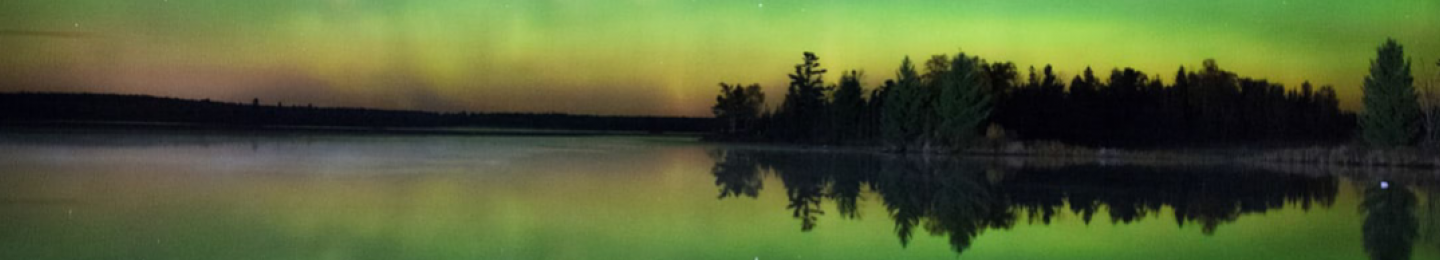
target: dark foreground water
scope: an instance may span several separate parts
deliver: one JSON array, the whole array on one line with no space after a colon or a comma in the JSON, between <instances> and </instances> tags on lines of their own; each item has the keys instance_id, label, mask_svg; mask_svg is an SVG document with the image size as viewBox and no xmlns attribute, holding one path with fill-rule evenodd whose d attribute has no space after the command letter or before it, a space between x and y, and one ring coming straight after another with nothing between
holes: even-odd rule
<instances>
[{"instance_id":1,"label":"dark foreground water","mask_svg":"<svg viewBox=\"0 0 1440 260\"><path fill-rule=\"evenodd\" d=\"M1097 166L1023 167L986 163L704 144L683 138L613 137L497 137L395 136L78 133L0 132L0 259L957 259L1440 259L1440 210L1433 182L1388 180L1376 177L1340 177L1319 173L1282 173L1236 167L1170 168Z\"/></svg>"}]
</instances>

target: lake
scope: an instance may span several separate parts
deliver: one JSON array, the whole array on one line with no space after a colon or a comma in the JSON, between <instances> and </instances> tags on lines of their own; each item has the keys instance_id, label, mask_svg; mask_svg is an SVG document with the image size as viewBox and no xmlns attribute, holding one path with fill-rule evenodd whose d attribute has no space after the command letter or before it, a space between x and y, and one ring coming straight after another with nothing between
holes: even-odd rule
<instances>
[{"instance_id":1,"label":"lake","mask_svg":"<svg viewBox=\"0 0 1440 260\"><path fill-rule=\"evenodd\" d=\"M1367 259L1440 259L1440 204L1436 182L1232 166L1173 167L1024 163L809 151L785 147L710 144L683 137L557 136L515 137L419 135L246 134L198 131L0 131L0 259Z\"/></svg>"}]
</instances>

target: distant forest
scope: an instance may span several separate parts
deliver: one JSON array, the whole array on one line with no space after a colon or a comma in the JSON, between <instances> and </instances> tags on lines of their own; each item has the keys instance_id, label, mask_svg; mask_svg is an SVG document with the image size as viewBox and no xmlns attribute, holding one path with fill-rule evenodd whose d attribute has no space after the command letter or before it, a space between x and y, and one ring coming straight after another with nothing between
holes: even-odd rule
<instances>
[{"instance_id":1,"label":"distant forest","mask_svg":"<svg viewBox=\"0 0 1440 260\"><path fill-rule=\"evenodd\" d=\"M709 118L571 115L567 114L483 113L460 112L446 113L439 112L316 107L309 105L286 104L262 105L257 98L249 104L220 102L208 100L192 100L135 95L52 93L0 93L0 123L70 121L101 122L157 122L213 125L233 127L303 126L382 128L477 127L647 132L651 133L674 132L703 132L713 128Z\"/></svg>"},{"instance_id":2,"label":"distant forest","mask_svg":"<svg viewBox=\"0 0 1440 260\"><path fill-rule=\"evenodd\" d=\"M1113 69L1107 75L1099 75L1090 68L1066 81L1049 66L1028 69L1028 76L1022 80L1019 68L1012 62L991 62L963 53L953 56L935 55L923 62L923 72L906 56L893 78L867 91L861 80L865 75L857 71L844 71L835 85L821 80L828 71L820 66L818 55L807 53L789 76L791 82L779 108L765 109L765 97L758 85L720 83L721 91L712 110L721 121L714 139L822 144L881 144L896 148L958 147L986 140L1056 141L1068 144L1134 147L1235 145L1262 142L1268 144L1328 144L1349 141L1357 130L1357 115L1340 109L1334 87L1305 84L1289 89L1277 83L1241 76L1221 68L1215 60L1205 60L1200 68L1178 68L1168 82L1162 82L1160 74L1151 74L1131 68Z\"/></svg>"}]
</instances>

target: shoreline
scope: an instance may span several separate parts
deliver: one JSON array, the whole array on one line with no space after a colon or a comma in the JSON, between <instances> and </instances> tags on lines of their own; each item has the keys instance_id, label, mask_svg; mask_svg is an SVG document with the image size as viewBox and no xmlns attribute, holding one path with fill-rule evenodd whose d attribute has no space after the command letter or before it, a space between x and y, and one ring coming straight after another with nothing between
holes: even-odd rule
<instances>
[{"instance_id":1,"label":"shoreline","mask_svg":"<svg viewBox=\"0 0 1440 260\"><path fill-rule=\"evenodd\" d=\"M983 161L1021 167L1060 167L1078 165L1188 166L1242 165L1269 168L1322 168L1339 171L1389 171L1440 176L1440 151L1409 147L1401 148L1372 148L1354 145L1336 145L1332 146L1314 145L1267 148L1245 147L1238 146L1203 148L1160 148L1140 149L1118 148L1096 148L1066 145L1052 142L1011 142L983 145L951 151L939 149L926 149L919 151L898 152L892 148L875 145L816 145L746 141L735 141L702 139L702 142L782 147L799 150L834 152L858 152L899 156L946 157Z\"/></svg>"},{"instance_id":2,"label":"shoreline","mask_svg":"<svg viewBox=\"0 0 1440 260\"><path fill-rule=\"evenodd\" d=\"M666 133L652 133L641 131L611 131L589 130L549 129L504 128L460 127L351 127L286 125L252 126L156 122L77 121L27 121L25 122L0 122L0 131L9 132L42 132L65 131L73 132L90 130L111 131L132 131L144 133L153 133L157 131L188 131L208 133L274 135L297 134L375 135L501 136L520 137L575 137L598 136L691 136L700 137L699 133L672 132Z\"/></svg>"},{"instance_id":3,"label":"shoreline","mask_svg":"<svg viewBox=\"0 0 1440 260\"><path fill-rule=\"evenodd\" d=\"M733 140L716 140L697 133L651 133L636 131L609 131L501 128L384 128L297 126L265 126L261 127L175 123L136 122L54 121L33 122L0 122L0 133L83 133L87 131L105 131L161 134L171 131L205 133L253 135L326 134L364 136L368 135L542 137L652 136L681 137L695 137L699 143L731 145L755 149L770 149L806 152L866 153L879 155L966 159L1019 167L1062 167L1078 165L1193 166L1239 165L1287 170L1304 169L1335 172L1398 172L1402 175L1419 175L1440 176L1440 151L1415 148L1369 148L1351 145L1323 146L1300 146L1284 148L1264 148L1242 147L1131 149L1119 148L1096 148L1066 145L1052 142L1015 142L995 143L962 149L953 152L930 149L924 151L898 152L891 148L877 145L822 145Z\"/></svg>"}]
</instances>

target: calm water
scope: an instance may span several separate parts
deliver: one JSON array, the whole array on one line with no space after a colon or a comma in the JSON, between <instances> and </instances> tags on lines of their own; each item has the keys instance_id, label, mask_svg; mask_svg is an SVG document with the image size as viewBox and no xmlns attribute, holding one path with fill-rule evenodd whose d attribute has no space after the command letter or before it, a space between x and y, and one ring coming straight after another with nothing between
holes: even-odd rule
<instances>
[{"instance_id":1,"label":"calm water","mask_svg":"<svg viewBox=\"0 0 1440 260\"><path fill-rule=\"evenodd\" d=\"M1231 167L1179 168L1115 167L1020 167L983 163L713 145L682 138L597 137L503 137L161 134L111 133L51 134L0 131L0 259L957 259L1365 259L1374 256L1408 256L1412 259L1440 259L1440 212L1434 185L1369 178L1345 178L1316 173L1282 173Z\"/></svg>"}]
</instances>

